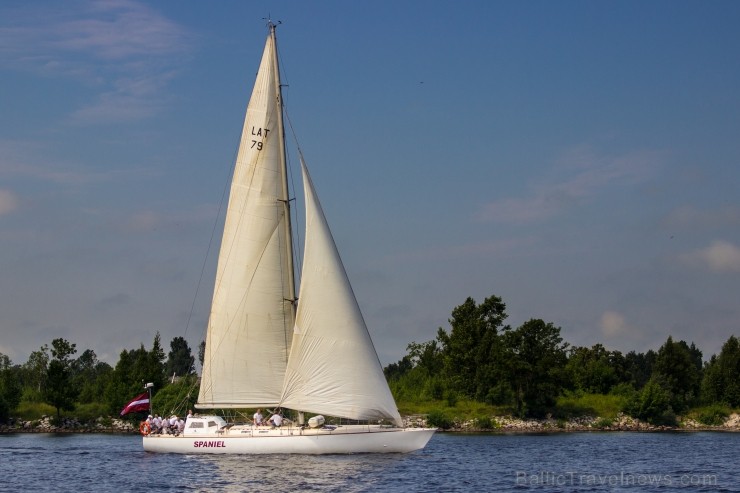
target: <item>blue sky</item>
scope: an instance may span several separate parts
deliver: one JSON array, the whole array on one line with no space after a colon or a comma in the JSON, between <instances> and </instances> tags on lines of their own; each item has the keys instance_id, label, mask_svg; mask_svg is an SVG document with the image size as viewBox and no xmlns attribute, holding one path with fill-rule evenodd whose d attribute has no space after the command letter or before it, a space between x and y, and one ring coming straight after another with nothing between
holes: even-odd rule
<instances>
[{"instance_id":1,"label":"blue sky","mask_svg":"<svg viewBox=\"0 0 740 493\"><path fill-rule=\"evenodd\" d=\"M0 351L19 364L43 344L61 336L114 364L121 350L150 344L157 330L167 346L174 336L185 336L194 348L203 336L216 261L206 254L266 34L264 16L283 21L278 33L290 116L383 364L399 360L409 342L430 340L469 295L479 301L493 294L503 297L513 327L535 317L561 326L564 339L574 345L602 344L620 351L657 349L669 335L698 345L708 359L731 334L740 335L740 13L738 2L554 2L290 1L259 2L9 1L0 5Z\"/></svg>"}]
</instances>

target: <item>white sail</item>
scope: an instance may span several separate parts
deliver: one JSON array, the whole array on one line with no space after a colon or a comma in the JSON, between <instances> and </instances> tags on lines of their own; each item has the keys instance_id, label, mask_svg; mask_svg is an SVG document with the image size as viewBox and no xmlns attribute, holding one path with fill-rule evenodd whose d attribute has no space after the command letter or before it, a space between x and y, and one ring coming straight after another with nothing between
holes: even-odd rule
<instances>
[{"instance_id":1,"label":"white sail","mask_svg":"<svg viewBox=\"0 0 740 493\"><path fill-rule=\"evenodd\" d=\"M197 408L254 407L276 405L280 398L280 386L283 380L294 321L292 302L294 298L292 257L283 143L278 70L275 53L275 39L270 35L267 41L246 115L231 188L218 264L206 342L206 350Z\"/></svg>"},{"instance_id":2,"label":"white sail","mask_svg":"<svg viewBox=\"0 0 740 493\"><path fill-rule=\"evenodd\" d=\"M302 274L296 322L280 406L310 412L361 420L391 419L399 426L403 424L388 386L372 342L306 167L302 162L306 211L306 234Z\"/></svg>"}]
</instances>

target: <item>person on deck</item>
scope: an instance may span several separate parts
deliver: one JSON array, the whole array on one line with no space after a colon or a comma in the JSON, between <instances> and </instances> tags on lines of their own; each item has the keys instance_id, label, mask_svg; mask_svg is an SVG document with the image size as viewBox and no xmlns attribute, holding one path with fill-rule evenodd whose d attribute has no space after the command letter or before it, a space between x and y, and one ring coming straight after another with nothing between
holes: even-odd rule
<instances>
[{"instance_id":1,"label":"person on deck","mask_svg":"<svg viewBox=\"0 0 740 493\"><path fill-rule=\"evenodd\" d=\"M261 409L257 409L257 410L253 416L254 424L257 425L262 425L263 423L263 416L261 413Z\"/></svg>"},{"instance_id":2,"label":"person on deck","mask_svg":"<svg viewBox=\"0 0 740 493\"><path fill-rule=\"evenodd\" d=\"M281 415L279 409L276 413L271 416L270 420L272 423L273 427L279 427L282 425L283 419Z\"/></svg>"}]
</instances>

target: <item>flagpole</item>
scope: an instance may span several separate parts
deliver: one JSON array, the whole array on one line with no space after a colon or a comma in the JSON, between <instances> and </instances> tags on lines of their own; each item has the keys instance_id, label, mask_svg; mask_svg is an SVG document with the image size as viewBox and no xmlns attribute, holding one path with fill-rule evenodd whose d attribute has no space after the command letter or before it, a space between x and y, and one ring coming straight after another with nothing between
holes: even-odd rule
<instances>
[{"instance_id":1,"label":"flagpole","mask_svg":"<svg viewBox=\"0 0 740 493\"><path fill-rule=\"evenodd\" d=\"M148 390L149 398L149 414L153 416L152 409L152 389L154 385L153 383L147 383L144 388Z\"/></svg>"}]
</instances>

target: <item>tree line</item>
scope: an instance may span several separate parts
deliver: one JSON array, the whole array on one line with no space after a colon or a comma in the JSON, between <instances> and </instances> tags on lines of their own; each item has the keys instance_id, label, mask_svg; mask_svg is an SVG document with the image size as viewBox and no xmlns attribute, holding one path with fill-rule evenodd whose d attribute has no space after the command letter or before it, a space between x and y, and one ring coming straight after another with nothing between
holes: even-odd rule
<instances>
[{"instance_id":1,"label":"tree line","mask_svg":"<svg viewBox=\"0 0 740 493\"><path fill-rule=\"evenodd\" d=\"M674 424L676 416L694 406L715 404L736 408L740 406L740 343L734 335L725 342L719 355L714 355L705 362L701 351L693 342L675 341L670 336L657 351L649 350L644 353L609 351L601 343L590 347L572 346L562 340L560 327L532 318L516 328L504 324L507 317L505 303L498 296L490 296L479 304L471 297L452 311L449 331L439 328L435 339L422 343L411 342L402 360L383 368L396 400L418 401L441 400L453 405L459 399L467 399L510 408L518 416L541 417L555 411L556 398L567 393L614 394L624 396L624 413L655 424Z\"/></svg>"},{"instance_id":2,"label":"tree line","mask_svg":"<svg viewBox=\"0 0 740 493\"><path fill-rule=\"evenodd\" d=\"M99 360L93 350L87 349L77 356L77 345L61 338L53 339L50 347L45 344L31 354L24 364L13 364L8 356L0 353L0 423L21 409L38 408L40 404L50 405L55 409L57 418L65 411L74 411L92 419L101 416L117 416L125 404L133 397L143 392L145 383L153 383L156 390L161 390L168 386L173 375L194 381L195 375L194 357L186 340L182 337L173 337L167 356L161 344L161 338L157 332L149 351L141 344L139 348L122 351L115 366ZM159 396L161 401L169 393L165 391Z\"/></svg>"},{"instance_id":3,"label":"tree line","mask_svg":"<svg viewBox=\"0 0 740 493\"><path fill-rule=\"evenodd\" d=\"M422 343L410 342L405 357L383 369L396 400L409 402L442 401L452 406L461 398L509 408L514 415L538 417L554 412L558 397L567 394L608 394L622 396L626 414L657 424L673 424L676 416L693 406L717 404L734 408L740 407L740 342L732 335L724 344L720 353L704 361L702 351L694 345L669 337L657 351L651 349L643 353L610 351L600 344L589 347L572 346L562 340L560 327L532 318L516 328L506 325L506 306L500 297L490 296L479 304L471 297L452 311L449 330L439 328L435 339ZM174 337L166 355L158 332L149 351L144 347L122 351L115 367L98 360L94 351L87 349L77 356L77 345L59 338L33 352L24 364L13 364L9 357L0 352L0 422L40 404L52 405L58 417L62 411L74 411L77 417L117 416L127 401L143 392L144 383L153 383L155 391L153 405L160 413L192 405L197 389L197 378L191 349L183 337ZM203 341L198 348L198 359L203 363L204 345ZM172 375L180 377L174 385Z\"/></svg>"}]
</instances>

